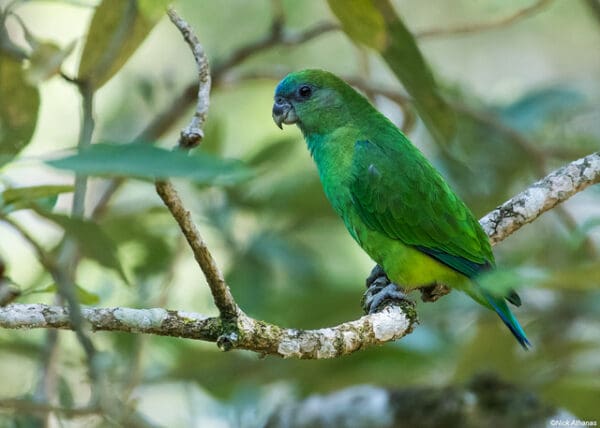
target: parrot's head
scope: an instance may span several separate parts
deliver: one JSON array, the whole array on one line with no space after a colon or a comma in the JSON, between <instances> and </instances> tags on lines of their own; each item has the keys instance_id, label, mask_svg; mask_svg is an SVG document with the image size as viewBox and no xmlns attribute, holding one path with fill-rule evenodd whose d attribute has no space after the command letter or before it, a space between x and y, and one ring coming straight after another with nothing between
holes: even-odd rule
<instances>
[{"instance_id":1,"label":"parrot's head","mask_svg":"<svg viewBox=\"0 0 600 428\"><path fill-rule=\"evenodd\" d=\"M288 74L276 87L272 112L273 121L282 129L282 124L297 124L304 133L323 133L348 123L347 97L351 96L355 93L344 81L331 73L321 70L309 69Z\"/></svg>"}]
</instances>

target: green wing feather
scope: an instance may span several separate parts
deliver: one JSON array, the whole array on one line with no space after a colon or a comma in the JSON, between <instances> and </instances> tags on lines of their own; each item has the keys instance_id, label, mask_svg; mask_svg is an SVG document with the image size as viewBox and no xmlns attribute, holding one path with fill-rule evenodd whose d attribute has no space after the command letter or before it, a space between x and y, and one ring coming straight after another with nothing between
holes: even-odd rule
<instances>
[{"instance_id":1,"label":"green wing feather","mask_svg":"<svg viewBox=\"0 0 600 428\"><path fill-rule=\"evenodd\" d=\"M390 137L393 141L357 141L354 151L350 187L353 205L367 226L403 243L414 247L467 276L472 277L482 270L494 265L494 258L488 238L471 212L449 187L440 175L402 134L398 133Z\"/></svg>"}]
</instances>

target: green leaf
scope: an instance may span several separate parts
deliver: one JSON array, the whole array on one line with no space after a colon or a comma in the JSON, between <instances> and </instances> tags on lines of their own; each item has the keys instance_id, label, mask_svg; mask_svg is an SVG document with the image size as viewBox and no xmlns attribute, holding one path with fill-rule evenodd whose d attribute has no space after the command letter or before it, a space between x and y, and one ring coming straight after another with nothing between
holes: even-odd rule
<instances>
[{"instance_id":1,"label":"green leaf","mask_svg":"<svg viewBox=\"0 0 600 428\"><path fill-rule=\"evenodd\" d=\"M93 88L98 89L117 73L141 44L164 13L165 8L169 2L165 0L103 0L97 8L92 19L82 55L78 73L78 79L89 82Z\"/></svg>"},{"instance_id":2,"label":"green leaf","mask_svg":"<svg viewBox=\"0 0 600 428\"><path fill-rule=\"evenodd\" d=\"M389 0L328 0L329 6L340 21L344 30L353 41L370 47L378 51L391 69L404 86L409 94L413 97L415 106L421 118L436 141L441 144L448 144L455 135L455 122L454 113L439 93L433 75L416 43L414 38L395 11Z\"/></svg>"},{"instance_id":3,"label":"green leaf","mask_svg":"<svg viewBox=\"0 0 600 428\"><path fill-rule=\"evenodd\" d=\"M121 278L128 284L128 281L117 255L117 248L114 243L97 224L83 219L73 218L63 215L50 213L40 210L36 210L37 213L63 228L69 237L76 240L83 255L87 258L95 261L101 265L118 273Z\"/></svg>"},{"instance_id":4,"label":"green leaf","mask_svg":"<svg viewBox=\"0 0 600 428\"><path fill-rule=\"evenodd\" d=\"M215 183L220 184L229 184L248 177L249 172L240 161L225 160L198 152L193 157L182 151L171 151L147 144L126 144L122 145L108 144L94 144L88 149L80 153L63 158L46 162L54 167L88 175L105 176L120 176L154 180L158 178L178 177L187 178L201 184Z\"/></svg>"},{"instance_id":5,"label":"green leaf","mask_svg":"<svg viewBox=\"0 0 600 428\"><path fill-rule=\"evenodd\" d=\"M6 213L21 209L25 209L29 208L33 205L49 210L53 208L57 200L59 194L72 192L74 188L70 185L42 185L40 186L24 187L7 189L0 193L0 210Z\"/></svg>"},{"instance_id":6,"label":"green leaf","mask_svg":"<svg viewBox=\"0 0 600 428\"><path fill-rule=\"evenodd\" d=\"M332 10L339 20L345 33L356 43L368 46L378 51L383 51L385 48L387 37L386 23L382 15L374 6L372 0L328 0L329 5Z\"/></svg>"},{"instance_id":7,"label":"green leaf","mask_svg":"<svg viewBox=\"0 0 600 428\"><path fill-rule=\"evenodd\" d=\"M0 166L12 160L30 141L35 129L40 101L38 89L27 82L21 62L0 53Z\"/></svg>"}]
</instances>

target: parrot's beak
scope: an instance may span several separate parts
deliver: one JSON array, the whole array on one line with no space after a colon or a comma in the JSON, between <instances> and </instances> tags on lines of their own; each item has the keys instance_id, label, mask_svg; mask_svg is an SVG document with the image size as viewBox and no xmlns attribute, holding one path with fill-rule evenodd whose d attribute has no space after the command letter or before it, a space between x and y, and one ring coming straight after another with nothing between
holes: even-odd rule
<instances>
[{"instance_id":1,"label":"parrot's beak","mask_svg":"<svg viewBox=\"0 0 600 428\"><path fill-rule=\"evenodd\" d=\"M276 96L272 111L272 116L275 123L282 130L282 124L288 124L288 125L296 123L298 120L296 113L293 106L286 98L282 97Z\"/></svg>"}]
</instances>

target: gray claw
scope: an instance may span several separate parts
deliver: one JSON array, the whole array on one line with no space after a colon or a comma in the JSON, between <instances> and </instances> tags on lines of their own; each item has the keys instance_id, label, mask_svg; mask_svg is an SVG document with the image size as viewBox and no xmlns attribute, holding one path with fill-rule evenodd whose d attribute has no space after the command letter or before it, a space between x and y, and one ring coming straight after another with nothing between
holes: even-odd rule
<instances>
[{"instance_id":1,"label":"gray claw","mask_svg":"<svg viewBox=\"0 0 600 428\"><path fill-rule=\"evenodd\" d=\"M383 303L387 301L407 301L412 303L408 296L393 283L390 283L382 287L378 287L374 286L368 289L364 297L364 306L365 312L372 314L377 312L383 308Z\"/></svg>"},{"instance_id":2,"label":"gray claw","mask_svg":"<svg viewBox=\"0 0 600 428\"><path fill-rule=\"evenodd\" d=\"M372 270L369 276L366 280L366 287L369 288L374 285L377 286L382 286L390 283L391 282L388 278L384 270L380 265L376 265Z\"/></svg>"}]
</instances>

